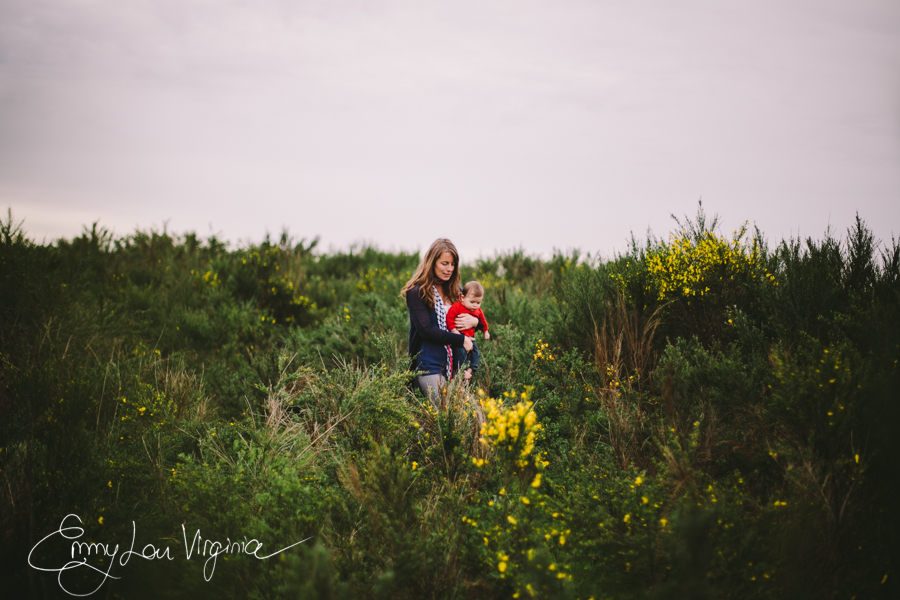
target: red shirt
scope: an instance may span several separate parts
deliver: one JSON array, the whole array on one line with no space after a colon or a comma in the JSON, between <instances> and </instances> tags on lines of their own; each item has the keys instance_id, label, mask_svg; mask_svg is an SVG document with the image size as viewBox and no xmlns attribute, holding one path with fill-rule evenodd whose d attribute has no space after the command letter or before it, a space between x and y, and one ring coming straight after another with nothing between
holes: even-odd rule
<instances>
[{"instance_id":1,"label":"red shirt","mask_svg":"<svg viewBox=\"0 0 900 600\"><path fill-rule=\"evenodd\" d=\"M460 302L455 302L447 312L447 325L448 331L455 329L455 320L458 315L463 314L468 314L477 317L484 331L488 331L488 324L482 310L480 308L474 311L467 308ZM473 328L465 330L459 332L468 337L474 337L476 329Z\"/></svg>"}]
</instances>

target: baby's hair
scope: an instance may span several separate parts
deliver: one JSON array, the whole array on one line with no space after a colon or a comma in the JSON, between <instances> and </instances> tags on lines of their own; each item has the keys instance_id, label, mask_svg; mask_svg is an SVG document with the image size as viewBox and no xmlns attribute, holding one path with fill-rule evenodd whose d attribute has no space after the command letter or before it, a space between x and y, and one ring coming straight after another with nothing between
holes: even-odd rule
<instances>
[{"instance_id":1,"label":"baby's hair","mask_svg":"<svg viewBox=\"0 0 900 600\"><path fill-rule=\"evenodd\" d=\"M464 296L468 296L470 292L473 293L474 297L483 297L484 293L484 288L479 282L475 281L471 281L466 283L463 289Z\"/></svg>"}]
</instances>

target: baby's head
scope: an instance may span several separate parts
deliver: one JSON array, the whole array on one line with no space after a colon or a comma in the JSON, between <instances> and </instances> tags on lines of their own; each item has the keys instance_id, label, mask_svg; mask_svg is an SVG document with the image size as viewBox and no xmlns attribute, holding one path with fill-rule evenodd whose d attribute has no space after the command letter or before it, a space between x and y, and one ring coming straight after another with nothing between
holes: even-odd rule
<instances>
[{"instance_id":1,"label":"baby's head","mask_svg":"<svg viewBox=\"0 0 900 600\"><path fill-rule=\"evenodd\" d=\"M463 290L464 294L461 301L466 308L473 311L479 309L483 299L484 293L484 288L478 281L470 281L464 286Z\"/></svg>"}]
</instances>

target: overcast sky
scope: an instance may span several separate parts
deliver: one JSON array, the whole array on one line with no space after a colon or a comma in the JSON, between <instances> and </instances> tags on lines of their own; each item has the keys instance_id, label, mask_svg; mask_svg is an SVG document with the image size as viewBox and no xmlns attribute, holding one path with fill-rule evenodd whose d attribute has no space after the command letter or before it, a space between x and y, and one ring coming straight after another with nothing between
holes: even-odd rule
<instances>
[{"instance_id":1,"label":"overcast sky","mask_svg":"<svg viewBox=\"0 0 900 600\"><path fill-rule=\"evenodd\" d=\"M367 240L385 249L424 249L436 237L450 237L468 258L520 246L533 253L573 248L606 254L623 249L630 232L666 235L673 225L669 214L694 214L698 200L723 218L725 234L745 220L758 224L772 241L793 235L820 237L828 225L843 233L858 212L882 240L900 235L900 3L895 0L609 1L469 1L1 0L0 5L0 198L34 239L72 237L93 220L121 235L167 223L171 232L217 233L236 243L257 241L286 227L297 237L320 236L325 249Z\"/></svg>"}]
</instances>

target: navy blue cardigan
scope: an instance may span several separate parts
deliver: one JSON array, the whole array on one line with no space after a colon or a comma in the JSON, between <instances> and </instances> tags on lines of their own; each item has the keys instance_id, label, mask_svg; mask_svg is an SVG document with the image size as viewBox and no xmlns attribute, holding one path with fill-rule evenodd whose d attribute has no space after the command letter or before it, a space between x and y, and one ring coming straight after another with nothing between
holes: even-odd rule
<instances>
[{"instance_id":1,"label":"navy blue cardigan","mask_svg":"<svg viewBox=\"0 0 900 600\"><path fill-rule=\"evenodd\" d=\"M435 310L429 307L420 297L420 286L415 286L406 292L406 301L410 318L409 341L409 355L413 358L411 370L416 371L422 371L428 374L440 374L447 358L446 345L460 347L464 345L465 336L442 330L439 326Z\"/></svg>"}]
</instances>

